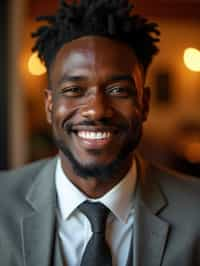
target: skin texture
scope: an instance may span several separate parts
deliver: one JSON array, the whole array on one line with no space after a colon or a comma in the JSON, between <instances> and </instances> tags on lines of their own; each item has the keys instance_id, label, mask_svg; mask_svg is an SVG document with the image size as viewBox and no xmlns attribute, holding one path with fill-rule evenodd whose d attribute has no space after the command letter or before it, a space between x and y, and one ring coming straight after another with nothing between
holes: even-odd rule
<instances>
[{"instance_id":1,"label":"skin texture","mask_svg":"<svg viewBox=\"0 0 200 266\"><path fill-rule=\"evenodd\" d=\"M149 103L149 90L144 87L144 77L142 67L138 62L133 50L126 45L117 41L102 37L91 36L89 37L82 37L64 45L58 52L49 72L49 88L45 92L45 102L47 118L52 127L55 141L59 150L63 169L68 178L81 190L90 197L95 198L102 196L123 178L128 171L131 165L134 151L140 139L142 131L142 124L147 118ZM109 134L109 138L98 140L89 140L81 137L77 134L84 132L105 132ZM78 165L88 171L76 171Z\"/></svg>"}]
</instances>

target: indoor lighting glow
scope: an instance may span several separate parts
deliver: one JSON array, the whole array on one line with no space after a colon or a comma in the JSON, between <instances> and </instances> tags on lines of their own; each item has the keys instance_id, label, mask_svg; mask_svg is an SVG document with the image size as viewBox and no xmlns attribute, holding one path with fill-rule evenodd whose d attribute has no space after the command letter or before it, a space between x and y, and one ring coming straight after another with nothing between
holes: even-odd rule
<instances>
[{"instance_id":1,"label":"indoor lighting glow","mask_svg":"<svg viewBox=\"0 0 200 266\"><path fill-rule=\"evenodd\" d=\"M192 48L187 48L184 53L184 62L187 68L191 70L191 71L200 72L200 51L198 49Z\"/></svg>"},{"instance_id":2,"label":"indoor lighting glow","mask_svg":"<svg viewBox=\"0 0 200 266\"><path fill-rule=\"evenodd\" d=\"M28 66L29 72L33 75L39 76L44 74L46 73L46 69L44 65L40 60L37 53L38 52L34 53L30 56L28 63Z\"/></svg>"}]
</instances>

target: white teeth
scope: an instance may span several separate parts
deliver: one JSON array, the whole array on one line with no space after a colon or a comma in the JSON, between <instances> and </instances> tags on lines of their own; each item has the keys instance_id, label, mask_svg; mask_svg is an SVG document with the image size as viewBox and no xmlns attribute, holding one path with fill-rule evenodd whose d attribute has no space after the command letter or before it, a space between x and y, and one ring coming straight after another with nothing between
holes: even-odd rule
<instances>
[{"instance_id":1,"label":"white teeth","mask_svg":"<svg viewBox=\"0 0 200 266\"><path fill-rule=\"evenodd\" d=\"M78 134L79 137L86 139L105 139L110 138L111 134L110 132L99 132L83 131L79 131Z\"/></svg>"}]
</instances>

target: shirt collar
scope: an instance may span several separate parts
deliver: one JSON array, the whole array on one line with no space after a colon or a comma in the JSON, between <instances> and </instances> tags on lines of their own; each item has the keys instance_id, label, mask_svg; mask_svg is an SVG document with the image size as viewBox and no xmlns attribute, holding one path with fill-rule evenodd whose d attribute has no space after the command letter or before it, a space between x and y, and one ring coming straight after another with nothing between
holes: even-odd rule
<instances>
[{"instance_id":1,"label":"shirt collar","mask_svg":"<svg viewBox=\"0 0 200 266\"><path fill-rule=\"evenodd\" d=\"M133 197L135 189L136 183L136 163L133 159L132 167L124 178L115 186L102 197L91 201L97 201L102 203L111 210L110 211L122 222L126 223L129 215L133 206ZM76 210L78 206L86 200L91 200L74 185L71 182L66 176L63 171L61 164L60 158L58 158L55 175L56 179L56 187L58 199L58 205L61 215L62 219L66 219Z\"/></svg>"},{"instance_id":2,"label":"shirt collar","mask_svg":"<svg viewBox=\"0 0 200 266\"><path fill-rule=\"evenodd\" d=\"M58 200L58 207L59 207L62 219L66 219L71 215L73 211L75 211L78 206L87 199L87 196L82 193L66 176L62 168L60 158L58 158L57 163L55 175L56 175L56 188Z\"/></svg>"},{"instance_id":3,"label":"shirt collar","mask_svg":"<svg viewBox=\"0 0 200 266\"><path fill-rule=\"evenodd\" d=\"M102 197L97 200L101 202L111 210L111 211L121 222L126 223L131 210L133 206L133 201L136 182L136 164L134 159L131 168L124 178L115 186Z\"/></svg>"}]
</instances>

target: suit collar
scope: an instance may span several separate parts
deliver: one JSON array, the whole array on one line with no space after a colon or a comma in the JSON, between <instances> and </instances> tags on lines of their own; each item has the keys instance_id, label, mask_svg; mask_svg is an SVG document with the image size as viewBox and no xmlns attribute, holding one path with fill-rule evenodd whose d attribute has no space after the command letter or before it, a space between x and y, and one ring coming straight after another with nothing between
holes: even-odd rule
<instances>
[{"instance_id":1,"label":"suit collar","mask_svg":"<svg viewBox=\"0 0 200 266\"><path fill-rule=\"evenodd\" d=\"M43 210L46 205L52 205L56 207L56 197L55 174L57 160L57 156L51 160L49 160L39 172L35 178L28 191L26 196L26 200L33 209L37 211ZM143 201L146 206L152 211L152 213L156 214L167 206L167 201L165 197L155 179L155 172L148 162L144 161L138 154L136 158L138 181L136 192L136 201L138 200Z\"/></svg>"},{"instance_id":2,"label":"suit collar","mask_svg":"<svg viewBox=\"0 0 200 266\"><path fill-rule=\"evenodd\" d=\"M135 203L135 221L134 236L133 265L138 266L140 265L145 266L160 266L162 261L164 249L166 244L169 232L169 224L161 219L158 215L163 210L167 207L167 201L158 184L155 180L155 176L156 172L154 168L147 163L143 161L140 157L137 157L137 166L139 178L136 192Z\"/></svg>"},{"instance_id":3,"label":"suit collar","mask_svg":"<svg viewBox=\"0 0 200 266\"><path fill-rule=\"evenodd\" d=\"M27 193L26 198L27 201L33 209L38 211L42 210L45 206L46 205L51 205L55 206L56 202L56 198L55 179L55 170L57 158L56 156L54 159L48 161L44 166L39 172L37 176L36 176Z\"/></svg>"},{"instance_id":4,"label":"suit collar","mask_svg":"<svg viewBox=\"0 0 200 266\"><path fill-rule=\"evenodd\" d=\"M138 155L136 156L137 168L138 182L136 192L136 201L139 201L138 200L144 204L152 213L156 215L157 214L168 205L167 199L160 188L158 183L156 179L156 172L153 166L148 162L144 160Z\"/></svg>"}]
</instances>

